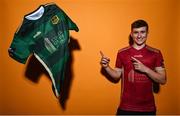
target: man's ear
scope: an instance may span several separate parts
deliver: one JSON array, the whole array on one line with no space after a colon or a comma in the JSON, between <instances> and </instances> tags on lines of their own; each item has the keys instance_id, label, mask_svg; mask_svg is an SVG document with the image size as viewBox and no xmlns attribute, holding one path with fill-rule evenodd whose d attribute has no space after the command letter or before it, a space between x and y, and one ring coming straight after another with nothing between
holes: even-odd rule
<instances>
[{"instance_id":1,"label":"man's ear","mask_svg":"<svg viewBox=\"0 0 180 116\"><path fill-rule=\"evenodd\" d=\"M130 35L132 38L132 32L131 30Z\"/></svg>"}]
</instances>

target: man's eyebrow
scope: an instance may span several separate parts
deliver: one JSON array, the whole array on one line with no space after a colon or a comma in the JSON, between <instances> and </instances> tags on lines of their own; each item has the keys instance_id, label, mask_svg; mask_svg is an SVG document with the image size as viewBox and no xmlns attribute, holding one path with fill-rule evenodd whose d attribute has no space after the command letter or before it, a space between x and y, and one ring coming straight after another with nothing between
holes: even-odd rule
<instances>
[{"instance_id":1,"label":"man's eyebrow","mask_svg":"<svg viewBox=\"0 0 180 116\"><path fill-rule=\"evenodd\" d=\"M133 33L138 33L138 31L133 31Z\"/></svg>"}]
</instances>

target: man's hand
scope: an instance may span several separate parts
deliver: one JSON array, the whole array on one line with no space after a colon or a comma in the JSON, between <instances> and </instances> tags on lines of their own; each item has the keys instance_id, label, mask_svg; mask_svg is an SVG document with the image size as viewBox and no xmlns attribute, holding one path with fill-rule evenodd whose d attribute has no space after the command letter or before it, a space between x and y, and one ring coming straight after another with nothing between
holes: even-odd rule
<instances>
[{"instance_id":1,"label":"man's hand","mask_svg":"<svg viewBox=\"0 0 180 116\"><path fill-rule=\"evenodd\" d=\"M133 61L133 63L135 70L146 73L148 68L147 66L146 66L141 62L137 59L133 57L131 57Z\"/></svg>"},{"instance_id":2,"label":"man's hand","mask_svg":"<svg viewBox=\"0 0 180 116\"><path fill-rule=\"evenodd\" d=\"M102 58L101 59L100 63L103 68L105 68L109 66L110 59L104 55L102 51L100 51L100 54Z\"/></svg>"}]
</instances>

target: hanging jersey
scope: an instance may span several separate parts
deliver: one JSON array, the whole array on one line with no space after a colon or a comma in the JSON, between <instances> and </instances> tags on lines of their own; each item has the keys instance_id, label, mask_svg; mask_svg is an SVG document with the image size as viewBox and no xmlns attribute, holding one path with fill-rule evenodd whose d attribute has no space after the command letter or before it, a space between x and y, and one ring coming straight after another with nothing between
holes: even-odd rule
<instances>
[{"instance_id":1,"label":"hanging jersey","mask_svg":"<svg viewBox=\"0 0 180 116\"><path fill-rule=\"evenodd\" d=\"M152 84L152 80L145 74L138 71L134 70L133 62L131 58L131 57L135 57L136 58L148 67L154 70L158 68L163 70L164 69L163 58L161 52L158 50L153 48L146 45L145 47L139 50L137 50L131 46L120 50L117 55L116 66L116 67L124 69L123 70L123 74L121 83L122 89L121 94L121 98L120 109L130 111L140 111L144 112L145 111L154 111L156 110L154 98L153 93Z\"/></svg>"},{"instance_id":2,"label":"hanging jersey","mask_svg":"<svg viewBox=\"0 0 180 116\"><path fill-rule=\"evenodd\" d=\"M15 34L13 40L9 49L9 55L14 59L21 63L25 64L30 54L34 54L35 56L38 60L45 68L49 74L51 78L53 85L54 91L56 96L59 97L60 93L60 89L61 85L63 82L65 74L65 68L68 58L69 54L68 47L69 34L69 30L72 30L79 31L79 30L76 24L67 16L63 10L59 8L56 4L50 4L46 5L41 5L38 9L31 13L27 15L25 15L22 24Z\"/></svg>"}]
</instances>

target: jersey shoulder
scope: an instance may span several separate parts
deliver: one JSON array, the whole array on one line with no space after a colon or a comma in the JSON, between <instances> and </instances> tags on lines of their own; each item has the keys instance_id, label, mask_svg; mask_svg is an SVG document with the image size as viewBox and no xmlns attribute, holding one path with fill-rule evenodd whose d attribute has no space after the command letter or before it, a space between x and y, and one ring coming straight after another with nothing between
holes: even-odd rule
<instances>
[{"instance_id":1,"label":"jersey shoulder","mask_svg":"<svg viewBox=\"0 0 180 116\"><path fill-rule=\"evenodd\" d=\"M125 47L121 49L118 50L118 53L124 52L129 50L131 47L132 46L128 46L126 47Z\"/></svg>"},{"instance_id":2,"label":"jersey shoulder","mask_svg":"<svg viewBox=\"0 0 180 116\"><path fill-rule=\"evenodd\" d=\"M46 6L57 5L53 2L49 2L51 3L47 3L43 6Z\"/></svg>"},{"instance_id":3,"label":"jersey shoulder","mask_svg":"<svg viewBox=\"0 0 180 116\"><path fill-rule=\"evenodd\" d=\"M150 46L146 45L146 49L152 52L159 53L160 53L160 50L156 48L154 48Z\"/></svg>"}]
</instances>

